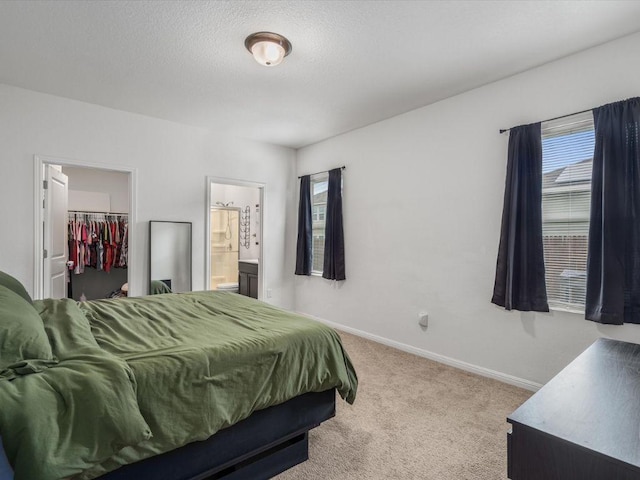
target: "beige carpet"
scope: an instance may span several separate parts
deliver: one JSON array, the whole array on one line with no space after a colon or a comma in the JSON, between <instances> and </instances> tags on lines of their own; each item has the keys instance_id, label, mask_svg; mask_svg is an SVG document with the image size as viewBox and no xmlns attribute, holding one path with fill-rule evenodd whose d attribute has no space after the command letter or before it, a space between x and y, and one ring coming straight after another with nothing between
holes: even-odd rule
<instances>
[{"instance_id":1,"label":"beige carpet","mask_svg":"<svg viewBox=\"0 0 640 480\"><path fill-rule=\"evenodd\" d=\"M493 480L506 478L506 434L509 428L505 418L533 393L500 382L475 375L345 333L340 333L344 344L356 368L359 378L359 387L355 404L351 406L338 398L337 416L310 432L310 460L277 476L278 480L352 480L374 479Z\"/></svg>"}]
</instances>

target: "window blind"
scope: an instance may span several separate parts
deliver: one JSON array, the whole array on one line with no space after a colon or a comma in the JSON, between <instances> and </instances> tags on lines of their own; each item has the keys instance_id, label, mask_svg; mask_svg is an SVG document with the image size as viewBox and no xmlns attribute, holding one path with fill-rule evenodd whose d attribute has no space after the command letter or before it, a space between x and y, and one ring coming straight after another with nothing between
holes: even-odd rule
<instances>
[{"instance_id":1,"label":"window blind","mask_svg":"<svg viewBox=\"0 0 640 480\"><path fill-rule=\"evenodd\" d=\"M328 174L325 172L314 175L311 178L312 217L313 221L312 226L312 273L318 274L322 274L324 261L325 237L326 210L328 187Z\"/></svg>"},{"instance_id":2,"label":"window blind","mask_svg":"<svg viewBox=\"0 0 640 480\"><path fill-rule=\"evenodd\" d=\"M591 177L595 138L592 112L588 112L542 123L543 172L542 181L542 200L543 242L548 303L552 308L583 312L586 293L586 271L591 192Z\"/></svg>"}]
</instances>

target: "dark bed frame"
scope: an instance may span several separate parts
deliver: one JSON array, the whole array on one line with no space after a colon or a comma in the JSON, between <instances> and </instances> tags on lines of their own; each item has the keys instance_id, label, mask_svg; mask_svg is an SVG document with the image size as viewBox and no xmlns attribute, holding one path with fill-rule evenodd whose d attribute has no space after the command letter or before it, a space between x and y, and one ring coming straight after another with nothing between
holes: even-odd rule
<instances>
[{"instance_id":1,"label":"dark bed frame","mask_svg":"<svg viewBox=\"0 0 640 480\"><path fill-rule=\"evenodd\" d=\"M308 459L308 431L335 415L335 388L324 392L303 394L279 405L255 412L246 419L217 433L205 441L191 443L175 450L128 465L101 476L98 480L127 480L142 479L167 480L266 480Z\"/></svg>"}]
</instances>

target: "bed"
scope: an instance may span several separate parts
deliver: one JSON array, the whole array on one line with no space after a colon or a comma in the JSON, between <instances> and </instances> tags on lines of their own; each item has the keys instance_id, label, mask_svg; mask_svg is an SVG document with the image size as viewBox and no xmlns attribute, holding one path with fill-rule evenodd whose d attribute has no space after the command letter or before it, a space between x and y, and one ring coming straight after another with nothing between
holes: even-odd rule
<instances>
[{"instance_id":1,"label":"bed","mask_svg":"<svg viewBox=\"0 0 640 480\"><path fill-rule=\"evenodd\" d=\"M356 399L357 376L336 332L326 326L250 298L227 292L201 292L91 301L78 304L68 299L34 301L3 285L0 279L0 437L17 479L55 480L60 478L115 480L150 478L161 480L231 479L267 479L307 458L308 431L335 414L335 391L350 404Z\"/></svg>"}]
</instances>

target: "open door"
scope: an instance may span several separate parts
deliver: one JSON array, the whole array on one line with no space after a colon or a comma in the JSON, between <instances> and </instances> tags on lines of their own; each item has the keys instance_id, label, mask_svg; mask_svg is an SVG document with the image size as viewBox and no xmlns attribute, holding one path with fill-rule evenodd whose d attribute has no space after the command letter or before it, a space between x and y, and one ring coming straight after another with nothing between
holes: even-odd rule
<instances>
[{"instance_id":1,"label":"open door","mask_svg":"<svg viewBox=\"0 0 640 480\"><path fill-rule=\"evenodd\" d=\"M68 177L51 165L44 164L44 191L43 230L44 234L43 243L44 247L43 254L43 298L67 298L67 277L68 271L66 263L68 258L67 223L68 197Z\"/></svg>"}]
</instances>

